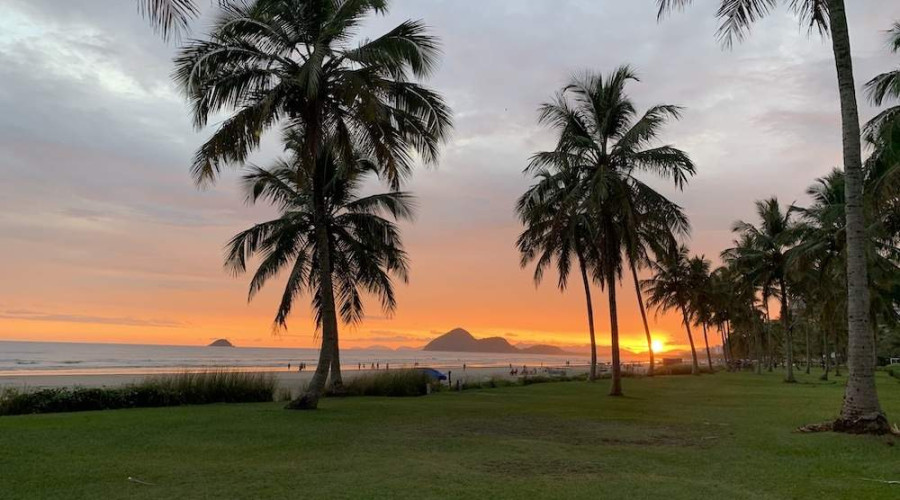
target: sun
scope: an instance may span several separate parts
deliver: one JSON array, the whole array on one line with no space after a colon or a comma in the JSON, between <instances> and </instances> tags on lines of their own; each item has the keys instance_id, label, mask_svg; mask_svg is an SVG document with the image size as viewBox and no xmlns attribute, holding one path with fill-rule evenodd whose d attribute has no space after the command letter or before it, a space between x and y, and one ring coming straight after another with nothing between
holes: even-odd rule
<instances>
[{"instance_id":1,"label":"sun","mask_svg":"<svg viewBox=\"0 0 900 500\"><path fill-rule=\"evenodd\" d=\"M665 345L662 341L658 340L652 340L651 344L651 348L654 353L659 353L665 350Z\"/></svg>"}]
</instances>

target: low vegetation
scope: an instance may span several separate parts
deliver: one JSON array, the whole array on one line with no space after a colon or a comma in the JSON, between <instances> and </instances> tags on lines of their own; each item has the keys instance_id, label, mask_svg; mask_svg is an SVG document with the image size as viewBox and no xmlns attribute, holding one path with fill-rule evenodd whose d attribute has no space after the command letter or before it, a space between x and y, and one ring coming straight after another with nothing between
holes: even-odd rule
<instances>
[{"instance_id":1,"label":"low vegetation","mask_svg":"<svg viewBox=\"0 0 900 500\"><path fill-rule=\"evenodd\" d=\"M328 395L353 396L415 397L428 394L430 390L439 387L438 383L421 370L409 369L378 372L361 375L351 378L345 384L342 391L338 394L332 392Z\"/></svg>"},{"instance_id":2,"label":"low vegetation","mask_svg":"<svg viewBox=\"0 0 900 500\"><path fill-rule=\"evenodd\" d=\"M264 402L273 401L276 385L275 376L268 374L215 370L202 372L187 372L175 375L163 375L150 377L139 383L118 388L55 388L32 391L7 389L0 393L0 415L13 415L86 411L207 404L214 403Z\"/></svg>"}]
</instances>

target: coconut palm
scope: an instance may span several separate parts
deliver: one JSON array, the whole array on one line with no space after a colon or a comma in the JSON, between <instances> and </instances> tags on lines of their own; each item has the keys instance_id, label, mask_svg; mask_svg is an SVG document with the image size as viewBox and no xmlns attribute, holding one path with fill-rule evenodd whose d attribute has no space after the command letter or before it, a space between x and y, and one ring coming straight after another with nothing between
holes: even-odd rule
<instances>
[{"instance_id":1,"label":"coconut palm","mask_svg":"<svg viewBox=\"0 0 900 500\"><path fill-rule=\"evenodd\" d=\"M866 83L866 90L870 101L876 106L881 106L888 100L900 100L900 69L896 69L880 74ZM894 105L882 111L866 125L866 135L871 142L875 142L875 137L884 131L887 126L896 126L900 121L900 105ZM891 50L896 53L900 52L900 22L895 22L888 33Z\"/></svg>"},{"instance_id":2,"label":"coconut palm","mask_svg":"<svg viewBox=\"0 0 900 500\"><path fill-rule=\"evenodd\" d=\"M655 367L653 344L637 270L648 265L651 260L676 244L676 237L687 236L690 228L688 220L681 207L654 193L635 192L625 201L633 203L626 212L628 216L627 221L623 228L623 236L624 252L630 269L648 348L649 362L647 376L653 376Z\"/></svg>"},{"instance_id":3,"label":"coconut palm","mask_svg":"<svg viewBox=\"0 0 900 500\"><path fill-rule=\"evenodd\" d=\"M517 202L516 211L525 229L516 242L521 255L521 266L525 267L533 261L537 261L534 273L535 284L540 284L547 269L556 261L557 283L560 290L565 290L573 263L578 267L585 293L591 354L590 380L595 381L597 374L597 357L593 307L591 293L591 282L597 280L595 273L598 260L596 243L597 237L593 221L582 200L577 200L581 179L578 170L571 168L553 169L542 168L534 173L537 181Z\"/></svg>"},{"instance_id":4,"label":"coconut palm","mask_svg":"<svg viewBox=\"0 0 900 500\"><path fill-rule=\"evenodd\" d=\"M733 242L734 246L722 252L721 256L727 267L732 278L733 292L735 296L735 309L732 314L737 322L741 323L751 338L756 359L755 368L757 374L761 374L764 360L763 351L762 325L766 325L767 332L768 313L761 317L760 307L756 303L761 295L760 303L765 307L768 303L768 286L760 286L758 278L749 267L749 261L746 256L754 252L755 243L751 234L745 233L739 233L737 239Z\"/></svg>"},{"instance_id":5,"label":"coconut palm","mask_svg":"<svg viewBox=\"0 0 900 500\"><path fill-rule=\"evenodd\" d=\"M848 308L849 354L848 362L850 373L844 396L840 418L834 427L839 430L884 433L890 429L879 403L874 378L874 342L868 312L869 306L868 283L865 247L863 201L863 174L861 134L852 60L850 39L844 0L782 0L798 17L801 24L824 35L830 34L836 70L840 100L843 146L843 162L846 173L846 216ZM776 0L720 0L717 15L721 22L718 32L719 39L727 46L746 37L755 22L768 14L780 3ZM657 0L660 17L673 10L691 4L693 0Z\"/></svg>"},{"instance_id":6,"label":"coconut palm","mask_svg":"<svg viewBox=\"0 0 900 500\"><path fill-rule=\"evenodd\" d=\"M897 290L900 273L900 251L898 247L896 222L900 217L900 197L895 187L900 165L881 154L885 151L876 147L875 153L866 163L865 194L866 232L870 303L869 318L872 325L894 325L898 320L898 303ZM821 284L818 288L819 302L829 306L823 314L832 316L846 305L847 298L844 293L838 293L844 278L839 271L846 259L845 228L844 212L846 208L843 185L845 178L842 171L836 169L808 188L807 193L813 200L809 207L792 207L802 218L801 232L802 240L795 250L797 267L815 267ZM836 345L838 328L831 326L834 331ZM823 320L823 324L832 325L833 321Z\"/></svg>"},{"instance_id":7,"label":"coconut palm","mask_svg":"<svg viewBox=\"0 0 900 500\"><path fill-rule=\"evenodd\" d=\"M683 246L673 247L670 251L662 255L655 261L650 263L651 277L642 281L642 290L646 294L648 305L660 312L675 310L681 313L683 322L688 338L691 350L692 360L692 374L696 375L700 373L696 350L691 327L691 318L690 307L693 296L693 286L687 246Z\"/></svg>"},{"instance_id":8,"label":"coconut palm","mask_svg":"<svg viewBox=\"0 0 900 500\"><path fill-rule=\"evenodd\" d=\"M326 137L345 165L354 163L357 153L369 157L380 178L396 189L409 174L417 156L429 164L437 160L440 145L450 128L450 111L439 95L412 80L427 76L435 67L438 44L420 21L406 21L378 38L351 43L366 16L387 12L387 0L261 0L250 3L232 1L224 5L208 39L189 41L176 58L175 79L192 104L194 123L198 129L205 127L211 117L228 114L194 156L192 171L197 184L213 183L222 167L244 164L266 131L277 128L291 131L301 153L300 162L315 166ZM315 408L330 370L340 370L332 361L337 350L337 310L327 294L322 297L322 346L316 372L306 394L295 407ZM318 258L316 272L323 288L332 288L331 257L327 251L327 201L330 180L325 174L311 176Z\"/></svg>"},{"instance_id":9,"label":"coconut palm","mask_svg":"<svg viewBox=\"0 0 900 500\"><path fill-rule=\"evenodd\" d=\"M689 306L693 316L695 326L700 326L702 330L709 369L713 373L713 367L708 338L708 327L713 320L712 280L710 274L711 263L703 256L695 256L688 261L689 273L689 279L692 290L691 298Z\"/></svg>"},{"instance_id":10,"label":"coconut palm","mask_svg":"<svg viewBox=\"0 0 900 500\"><path fill-rule=\"evenodd\" d=\"M279 160L270 168L250 167L242 179L248 203L268 202L280 210L278 218L255 225L237 235L228 243L225 263L236 275L246 273L250 258L259 257L260 261L250 283L249 300L253 299L269 280L287 270L288 276L274 322L277 329L287 328L287 322L297 297L306 293L311 297L317 327L321 329L326 318L325 303L338 303L341 319L346 324L356 324L362 320L364 311L363 293L377 296L385 313L392 313L396 306L392 277L406 282L408 267L398 228L390 219L410 219L413 212L409 194L396 191L360 197L359 192L364 179L375 171L371 158L360 156L351 164L343 164L343 152L337 151L332 144L320 149L317 164L304 163L302 145L290 138L287 142L291 158ZM325 199L325 218L317 219L313 191L316 176L326 176L329 187ZM320 256L328 252L332 282L324 283L318 270L321 266ZM321 219L328 237L325 252L319 250L318 225ZM331 384L339 390L342 382L339 370L331 370ZM333 363L339 363L339 354L335 350Z\"/></svg>"},{"instance_id":11,"label":"coconut palm","mask_svg":"<svg viewBox=\"0 0 900 500\"><path fill-rule=\"evenodd\" d=\"M739 255L750 274L758 279L763 288L764 303L767 309L769 294L768 290L773 289L780 302L780 319L784 332L784 348L787 368L785 381L791 383L796 382L793 372L793 341L789 302L788 279L788 253L797 240L797 232L793 224L791 210L782 211L777 199L772 198L756 202L757 214L760 220L759 226L741 221L736 222L732 228L734 232L746 235L751 244Z\"/></svg>"},{"instance_id":12,"label":"coconut palm","mask_svg":"<svg viewBox=\"0 0 900 500\"><path fill-rule=\"evenodd\" d=\"M186 31L190 22L198 16L199 10L194 0L138 0L138 9L143 16L149 19L154 29L161 34L164 39L170 38Z\"/></svg>"},{"instance_id":13,"label":"coconut palm","mask_svg":"<svg viewBox=\"0 0 900 500\"><path fill-rule=\"evenodd\" d=\"M668 121L680 118L680 107L664 105L653 106L642 115L638 114L625 89L627 83L639 80L631 68L622 66L607 76L589 73L576 77L548 103L542 106L540 122L557 130L558 138L555 150L535 154L529 169L561 170L565 168L575 169L582 180L573 199L586 205L586 209L594 220L598 250L600 283L608 290L612 354L612 378L611 395L622 395L616 289L621 274L628 223L636 219L635 208L650 200L666 199L639 178L639 174L651 174L670 180L679 190L694 172L694 166L686 153L669 145L656 145L662 126Z\"/></svg>"}]
</instances>

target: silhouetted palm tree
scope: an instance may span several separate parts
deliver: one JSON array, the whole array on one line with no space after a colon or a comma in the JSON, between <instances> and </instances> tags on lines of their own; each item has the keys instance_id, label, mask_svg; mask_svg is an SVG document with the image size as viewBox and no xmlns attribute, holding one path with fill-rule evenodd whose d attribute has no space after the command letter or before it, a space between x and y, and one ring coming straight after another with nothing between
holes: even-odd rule
<instances>
[{"instance_id":1,"label":"silhouetted palm tree","mask_svg":"<svg viewBox=\"0 0 900 500\"><path fill-rule=\"evenodd\" d=\"M693 315L695 325L700 326L703 332L705 348L710 372L713 373L713 367L708 338L708 327L713 319L713 292L710 274L711 262L702 256L695 256L689 260L689 279L692 290L690 308Z\"/></svg>"},{"instance_id":2,"label":"silhouetted palm tree","mask_svg":"<svg viewBox=\"0 0 900 500\"><path fill-rule=\"evenodd\" d=\"M628 82L638 80L629 66L622 66L606 77L589 73L575 78L557 94L553 101L542 106L540 122L554 127L559 134L555 151L537 153L533 158L531 168L557 170L572 168L580 173L579 192L575 198L586 205L586 209L595 221L601 282L607 289L609 298L612 356L612 378L611 395L622 395L616 289L623 266L622 255L626 248L627 228L637 215L635 208L644 203L670 202L639 178L639 174L653 174L671 181L679 189L694 172L694 166L686 153L669 145L655 146L662 125L669 120L680 118L680 107L668 105L654 106L640 116L624 90Z\"/></svg>"},{"instance_id":3,"label":"silhouetted palm tree","mask_svg":"<svg viewBox=\"0 0 900 500\"><path fill-rule=\"evenodd\" d=\"M388 219L410 219L413 213L409 194L397 191L360 197L359 192L365 177L374 174L376 168L369 157L359 156L350 164L344 164L343 152L335 150L333 142L318 150L318 162L314 165L303 162L302 144L288 138L289 159L277 161L271 169L253 167L242 177L248 202L254 204L264 200L281 210L277 218L257 225L236 235L228 244L225 263L236 275L246 272L249 258L260 257L260 262L250 283L249 300L271 279L287 270L288 277L275 319L276 328L285 328L297 296L305 293L311 297L317 326L320 330L326 317L325 304L337 302L344 324L356 324L363 319L363 292L378 297L385 312L392 313L396 306L392 276L407 282L408 267L398 228ZM329 187L325 199L325 218L317 218L313 189L316 176L325 176ZM329 254L328 273L334 280L322 282L320 255ZM331 370L331 383L338 391L342 383L340 370ZM328 235L326 248L322 252L317 235L321 230ZM335 350L333 363L339 363L339 354Z\"/></svg>"},{"instance_id":4,"label":"silhouetted palm tree","mask_svg":"<svg viewBox=\"0 0 900 500\"><path fill-rule=\"evenodd\" d=\"M591 215L585 210L584 199L579 200L579 185L582 181L576 169L563 167L558 169L540 168L533 173L538 180L517 202L516 211L525 229L516 242L521 255L521 266L525 267L533 261L537 261L534 276L535 283L540 284L546 271L555 261L558 278L557 284L561 291L566 288L574 259L582 279L586 300L591 354L590 381L596 380L597 371L597 357L593 307L590 286L591 282L596 280L595 273L598 260L596 241L597 235Z\"/></svg>"},{"instance_id":5,"label":"silhouetted palm tree","mask_svg":"<svg viewBox=\"0 0 900 500\"><path fill-rule=\"evenodd\" d=\"M675 310L682 314L682 319L690 344L692 359L692 372L695 376L700 374L696 350L691 327L691 320L690 305L694 294L691 271L687 247L679 246L660 256L655 262L651 262L650 269L653 273L651 277L642 281L642 288L647 297L648 305L660 312Z\"/></svg>"},{"instance_id":6,"label":"silhouetted palm tree","mask_svg":"<svg viewBox=\"0 0 900 500\"><path fill-rule=\"evenodd\" d=\"M359 153L370 157L379 177L395 189L410 172L416 157L431 163L436 162L440 145L451 127L450 111L439 95L412 80L427 76L435 66L438 41L428 33L422 21L406 21L378 38L351 44L362 22L370 14L384 14L387 10L387 0L262 0L252 3L234 2L224 5L208 39L190 41L177 56L175 79L192 104L195 127L204 128L210 118L225 112L228 116L196 153L191 170L198 185L213 182L222 166L243 164L259 144L262 134L275 127L290 130L299 146L301 163L315 166L326 137L345 164L351 164ZM294 407L314 409L323 390L329 370L340 370L331 363L337 350L337 306L325 294L322 306L322 345L319 362L308 391ZM312 192L317 243L319 280L324 288L332 288L325 219L330 178L313 174Z\"/></svg>"},{"instance_id":7,"label":"silhouetted palm tree","mask_svg":"<svg viewBox=\"0 0 900 500\"><path fill-rule=\"evenodd\" d=\"M868 312L869 308L868 282L865 247L865 221L863 209L863 172L861 134L852 60L850 39L844 0L783 0L797 15L801 24L824 35L830 34L837 76L840 100L843 144L843 162L846 173L845 191L846 201L847 276L848 296L849 366L850 374L845 391L840 417L835 426L838 430L884 433L890 430L887 420L879 404L874 376L875 367L873 363L875 348ZM734 40L741 40L748 34L753 23L771 12L779 4L778 0L719 0L718 16L721 21L718 36L725 45L730 46ZM657 0L660 18L671 10L690 4L693 0Z\"/></svg>"},{"instance_id":8,"label":"silhouetted palm tree","mask_svg":"<svg viewBox=\"0 0 900 500\"><path fill-rule=\"evenodd\" d=\"M740 220L733 225L733 231L747 236L751 244L740 256L746 269L759 280L763 289L764 305L767 305L769 295L767 291L770 287L775 290L781 304L780 318L784 331L784 348L787 368L785 381L791 383L796 382L793 372L793 339L789 303L787 254L796 242L798 234L794 227L790 210L782 211L777 198L756 202L757 214L760 220L759 227Z\"/></svg>"}]
</instances>

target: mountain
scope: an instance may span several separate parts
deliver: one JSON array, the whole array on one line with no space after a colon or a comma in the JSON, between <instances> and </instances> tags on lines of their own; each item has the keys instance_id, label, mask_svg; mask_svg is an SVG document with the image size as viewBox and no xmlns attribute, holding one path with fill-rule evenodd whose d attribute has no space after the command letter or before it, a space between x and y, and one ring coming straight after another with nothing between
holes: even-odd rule
<instances>
[{"instance_id":1,"label":"mountain","mask_svg":"<svg viewBox=\"0 0 900 500\"><path fill-rule=\"evenodd\" d=\"M234 346L231 342L226 339L218 339L208 345L211 347L234 347Z\"/></svg>"},{"instance_id":2,"label":"mountain","mask_svg":"<svg viewBox=\"0 0 900 500\"><path fill-rule=\"evenodd\" d=\"M519 348L520 352L525 353L531 354L548 355L567 355L571 353L560 348L556 346L547 345L539 344L528 347L523 348Z\"/></svg>"},{"instance_id":3,"label":"mountain","mask_svg":"<svg viewBox=\"0 0 900 500\"><path fill-rule=\"evenodd\" d=\"M427 351L462 352L497 353L514 353L560 355L571 354L557 347L546 345L537 345L522 349L513 346L503 337L493 337L477 339L467 331L461 328L457 328L436 338L427 344L422 350Z\"/></svg>"}]
</instances>

